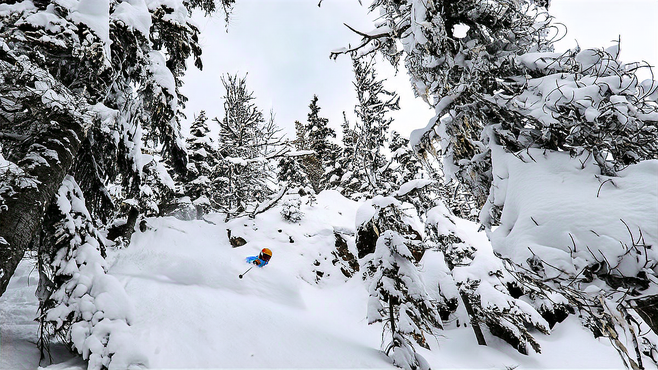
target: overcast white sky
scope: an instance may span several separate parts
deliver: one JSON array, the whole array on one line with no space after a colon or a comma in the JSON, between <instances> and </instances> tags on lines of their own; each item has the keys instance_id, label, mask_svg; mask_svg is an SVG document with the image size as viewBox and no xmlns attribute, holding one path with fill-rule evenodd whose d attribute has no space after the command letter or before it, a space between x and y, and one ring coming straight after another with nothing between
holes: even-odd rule
<instances>
[{"instance_id":1,"label":"overcast white sky","mask_svg":"<svg viewBox=\"0 0 658 370\"><path fill-rule=\"evenodd\" d=\"M189 120L184 125L184 135L190 122L200 110L206 110L209 117L223 117L222 98L224 91L219 77L224 73L248 73L247 84L256 96L258 105L266 114L273 108L278 126L285 129L289 137L294 137L294 120L305 121L312 94L318 94L321 116L329 118L331 124L339 133L343 110L351 117L356 99L352 82L351 60L346 55L335 61L328 58L331 50L358 42L359 38L345 27L344 22L358 29L371 30L374 16L367 13L368 0L363 0L364 6L360 6L357 0L324 0L320 9L316 0L237 0L227 34L222 15L205 18L199 14L195 19L202 32L200 40L203 48L204 71L200 72L193 67L188 70L183 91L190 99L185 110ZM575 46L577 41L581 47L597 47L608 46L620 36L622 41L621 59L626 62L645 60L654 65L658 64L658 0L553 0L549 13L568 27L568 34L558 45L558 51ZM393 69L380 62L380 76L388 78L389 86L400 94L402 109L394 114L395 122L393 128L405 135L417 128L425 126L433 111L420 99L414 99L406 74L402 69L395 77Z\"/></svg>"}]
</instances>

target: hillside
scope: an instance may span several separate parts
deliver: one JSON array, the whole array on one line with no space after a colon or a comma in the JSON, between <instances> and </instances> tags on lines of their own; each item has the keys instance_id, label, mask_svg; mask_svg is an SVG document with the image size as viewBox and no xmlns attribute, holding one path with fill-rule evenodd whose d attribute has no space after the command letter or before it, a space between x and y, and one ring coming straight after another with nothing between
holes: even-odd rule
<instances>
[{"instance_id":1,"label":"hillside","mask_svg":"<svg viewBox=\"0 0 658 370\"><path fill-rule=\"evenodd\" d=\"M210 369L221 368L395 368L380 351L382 324L367 325L366 312L368 294L358 272L349 280L339 269L347 262L335 257L336 232L345 237L350 252L355 254L353 235L357 204L329 190L318 195L316 204L301 206L305 217L297 224L282 220L278 206L252 219L238 219L224 225L221 215L209 215L208 221L182 221L170 217L149 219L149 231L134 234L130 247L111 252L109 273L122 283L131 301L131 332L124 347L123 358L139 359L146 367L154 369L175 368ZM573 316L554 328L550 336L534 333L542 347L542 354L521 355L502 341L485 332L489 346L478 346L470 328L453 321L445 323L445 331L429 341L431 351L419 349L433 368L575 368L624 368L621 360L606 339L596 340ZM26 259L12 282L11 289L0 301L2 313L2 350L0 369L36 369L39 353L31 342L35 342L37 325L31 322L38 304L32 293L36 287L36 273L31 270L31 259ZM237 276L249 268L243 258L256 254L263 246L273 250L273 259L262 269L254 268L241 279ZM54 364L45 368L51 370L86 368L78 359L68 359L60 345L54 348ZM436 278L436 253L428 252L421 261L423 278L429 287ZM248 241L244 246L232 248L226 230ZM473 239L486 240L484 236L476 233L476 225L465 222L459 227L472 229Z\"/></svg>"}]
</instances>

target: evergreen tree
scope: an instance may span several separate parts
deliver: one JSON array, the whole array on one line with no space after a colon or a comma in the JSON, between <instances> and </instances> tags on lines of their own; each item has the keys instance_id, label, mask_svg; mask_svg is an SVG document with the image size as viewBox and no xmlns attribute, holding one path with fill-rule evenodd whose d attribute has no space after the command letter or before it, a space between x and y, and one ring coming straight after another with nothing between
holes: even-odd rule
<instances>
[{"instance_id":1,"label":"evergreen tree","mask_svg":"<svg viewBox=\"0 0 658 370\"><path fill-rule=\"evenodd\" d=\"M302 189L310 186L310 182L305 172L302 162L304 156L288 155L284 155L279 159L278 166L278 173L277 177L278 181L287 183L292 188L296 187Z\"/></svg>"},{"instance_id":2,"label":"evergreen tree","mask_svg":"<svg viewBox=\"0 0 658 370\"><path fill-rule=\"evenodd\" d=\"M296 120L295 124L296 134L296 138L293 142L298 151L310 151L310 153L300 158L300 162L302 169L312 188L316 194L320 189L320 182L324 171L320 161L318 158L317 153L311 151L309 135L307 126Z\"/></svg>"},{"instance_id":3,"label":"evergreen tree","mask_svg":"<svg viewBox=\"0 0 658 370\"><path fill-rule=\"evenodd\" d=\"M376 249L368 270L375 271L369 286L368 324L385 321L391 333L391 342L387 347L385 351L393 360L396 366L407 369L423 369L428 367L424 359L413 350L412 340L422 347L429 348L424 333L434 334L436 330L442 328L439 312L435 302L430 296L425 289L416 266L414 257L406 245L407 241L396 232L391 230L385 230L377 240Z\"/></svg>"},{"instance_id":4,"label":"evergreen tree","mask_svg":"<svg viewBox=\"0 0 658 370\"><path fill-rule=\"evenodd\" d=\"M337 146L328 139L336 137L335 131L328 126L328 119L319 116L319 112L321 108L318 104L318 98L315 94L309 106L310 111L308 114L307 121L302 130L298 133L298 137L302 136L300 143L304 144L303 150L312 150L315 154L304 157L303 162L310 181L315 192L318 193L325 188L329 179L326 178L325 171L333 169L336 157L337 150Z\"/></svg>"},{"instance_id":5,"label":"evergreen tree","mask_svg":"<svg viewBox=\"0 0 658 370\"><path fill-rule=\"evenodd\" d=\"M221 121L215 118L220 127L219 138L219 161L214 170L215 177L213 183L215 196L214 202L222 208L229 218L246 211L249 207L253 207L257 202L261 202L272 193L268 183L274 171L269 162L268 156L273 153L273 147L280 143L280 138L276 135L280 131L274 123L273 115L268 122L255 104L253 93L247 89L245 77L227 75L222 77L222 82L226 90L224 100L225 116Z\"/></svg>"},{"instance_id":6,"label":"evergreen tree","mask_svg":"<svg viewBox=\"0 0 658 370\"><path fill-rule=\"evenodd\" d=\"M636 75L639 63L624 64L619 61L619 44L604 50L570 50L564 53L554 53L551 18L542 7L549 6L547 1L488 1L472 0L435 4L414 0L407 2L375 0L370 9L382 12L384 20L377 25L380 32L362 33L362 43L344 52L380 52L395 65L403 58L416 94L435 103L437 113L428 126L412 133L411 143L422 156L437 155L449 180L455 180L468 197L465 201L467 210L472 203L480 211L481 221L486 228L496 227L507 204L501 180L493 176L492 153L511 153L528 161L534 161L530 153L554 154L565 151L578 158L592 157L598 167L599 175L613 178L621 168L645 160L658 158L658 129L655 118L658 107L658 84L651 79L640 82ZM584 271L575 257L567 270L553 267L551 253L515 260L516 256L494 255L500 268L488 273L513 275L521 287L518 293L541 312L547 299L531 299L542 291L556 293L581 315L588 318L584 323L596 335L606 335L631 368L640 368L643 355L636 336L642 320L658 334L658 325L651 319L658 311L648 307L657 295L646 288L655 278L655 271L636 272L642 269L642 258L637 258L638 265L627 274L611 273L614 263L594 258ZM505 339L522 352L531 340L521 328L527 320L517 314L528 310L516 310L510 307L491 311L490 321L511 326L493 332L512 334ZM602 264L609 267L598 273L607 296L616 303L612 305L574 293L572 286L594 284L591 279L582 277L583 272L597 270ZM483 308L497 306L496 296L479 295ZM643 297L639 306L624 293L631 286ZM620 241L620 254L637 254L637 242L630 248ZM469 26L465 37L456 37L453 33L457 24ZM619 341L621 333L627 333L635 354ZM469 314L473 317L481 316L476 307ZM627 315L634 306L639 316ZM473 280L482 282L487 279L483 271L481 277ZM504 317L512 311L517 319ZM546 268L561 277L545 273Z\"/></svg>"},{"instance_id":7,"label":"evergreen tree","mask_svg":"<svg viewBox=\"0 0 658 370\"><path fill-rule=\"evenodd\" d=\"M337 190L347 197L358 200L359 196L354 194L360 187L360 182L354 175L356 159L356 149L357 139L356 132L351 128L345 112L343 112L343 124L341 125L342 133L342 145L338 147L337 156L333 170L327 174L329 187Z\"/></svg>"},{"instance_id":8,"label":"evergreen tree","mask_svg":"<svg viewBox=\"0 0 658 370\"><path fill-rule=\"evenodd\" d=\"M393 92L387 91L383 85L384 80L378 80L374 64L374 58L363 60L353 56L353 67L355 78L354 84L358 101L355 107L355 113L357 118L355 130L355 136L357 137L355 157L358 161L354 172L363 175L360 179L362 183L361 191L370 195L383 194L387 191L384 187L381 173L388 162L382 151L385 146L388 130L393 118L385 117L389 111L399 109L399 97Z\"/></svg>"},{"instance_id":9,"label":"evergreen tree","mask_svg":"<svg viewBox=\"0 0 658 370\"><path fill-rule=\"evenodd\" d=\"M40 331L39 344L42 355L49 352L48 346L52 337L56 337L88 361L88 369L93 370L107 369L111 361L118 359L117 352L126 352L126 337L130 335L129 325L131 306L120 282L106 273L108 265L104 258L107 241L96 228L86 207L82 192L72 176L66 176L56 196L56 201L50 204L39 240L39 285L37 294L40 299L39 314Z\"/></svg>"},{"instance_id":10,"label":"evergreen tree","mask_svg":"<svg viewBox=\"0 0 658 370\"><path fill-rule=\"evenodd\" d=\"M328 127L329 119L319 116L319 112L321 108L318 104L318 98L315 94L309 106L310 111L308 114L306 126L306 131L308 136L309 148L315 152L320 162L324 165L331 160L334 154L334 147L328 138L335 138L336 136L335 131L331 128Z\"/></svg>"},{"instance_id":11,"label":"evergreen tree","mask_svg":"<svg viewBox=\"0 0 658 370\"><path fill-rule=\"evenodd\" d=\"M387 166L384 168L382 177L387 180L383 181L393 188L397 189L403 184L415 179L419 179L426 177L423 165L417 157L410 146L408 138L402 137L398 132L394 131L391 134L388 146L391 153L391 158Z\"/></svg>"},{"instance_id":12,"label":"evergreen tree","mask_svg":"<svg viewBox=\"0 0 658 370\"><path fill-rule=\"evenodd\" d=\"M189 154L189 162L187 168L187 180L184 186L183 193L191 197L192 202L196 205L198 217L208 212L212 208L209 200L213 198L211 188L214 169L218 162L218 155L212 139L209 135L210 131L208 127L205 111L201 111L192 124L190 128L190 135L186 140L187 150Z\"/></svg>"},{"instance_id":13,"label":"evergreen tree","mask_svg":"<svg viewBox=\"0 0 658 370\"><path fill-rule=\"evenodd\" d=\"M144 166L141 148L157 149L175 171L185 172L185 158L177 118L183 99L178 92L187 57L194 56L200 68L200 49L197 40L198 31L189 21L189 11L196 7L211 11L210 1L150 3L148 7L133 7L129 3L111 0L107 2L107 18L95 17L106 9L94 9L84 1L77 9L67 9L61 2L39 1L32 8L8 2L0 15L0 65L2 101L0 127L3 156L7 161L18 165L24 178L40 185L35 187L12 187L12 198L3 197L6 206L0 213L0 261L0 293L4 292L6 285L23 253L37 231L44 212L67 173L74 174L86 196L89 209L94 216L109 220L115 216L115 203L107 190L108 184L121 180L129 197L140 196L141 170ZM223 0L222 5L228 10L233 0ZM79 17L89 11L94 11L94 18ZM125 17L129 13L136 17Z\"/></svg>"},{"instance_id":14,"label":"evergreen tree","mask_svg":"<svg viewBox=\"0 0 658 370\"><path fill-rule=\"evenodd\" d=\"M368 305L368 323L384 322L384 334L389 333L390 343L385 347L385 351L393 360L395 365L407 369L423 369L428 367L424 359L415 352L413 342L428 349L425 334L435 335L437 329L442 328L441 313L448 311L449 302L442 297L430 295L425 288L416 265L425 252L425 246L417 227L417 212L414 206L408 203L403 203L393 197L376 196L363 204L358 212L361 216L360 224L357 228L357 238L356 243L359 257L364 268L364 279L368 282L370 299Z\"/></svg>"}]
</instances>

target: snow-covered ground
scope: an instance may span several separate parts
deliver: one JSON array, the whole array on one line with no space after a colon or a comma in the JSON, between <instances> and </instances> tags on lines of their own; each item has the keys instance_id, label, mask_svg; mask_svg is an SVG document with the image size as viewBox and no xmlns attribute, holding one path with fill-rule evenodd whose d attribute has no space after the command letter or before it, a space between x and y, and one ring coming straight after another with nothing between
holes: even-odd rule
<instances>
[{"instance_id":1,"label":"snow-covered ground","mask_svg":"<svg viewBox=\"0 0 658 370\"><path fill-rule=\"evenodd\" d=\"M381 324L368 325L366 319L367 291L358 274L349 280L332 264L335 241L334 230L345 235L352 253L356 252L352 236L358 205L329 190L320 194L315 205L303 205L304 218L297 224L283 221L278 206L252 219L241 219L225 224L219 214L208 217L215 225L202 221L182 221L172 218L149 219L150 230L134 235L130 247L110 253L110 273L123 284L133 304L132 327L137 339L131 349L148 359L148 367L154 369L273 368L394 368L388 359L379 351L382 340ZM573 316L554 328L550 336L534 333L542 348L542 354L522 355L502 341L486 333L489 346L477 346L471 327L449 322L441 335L429 340L431 351L419 350L434 369L453 368L503 369L507 368L572 368L621 369L624 365L606 339L596 340ZM33 260L26 259L20 266L0 304L0 370L37 369L39 357L36 347L37 325L33 320L38 306L34 293L38 274L33 271ZM243 260L266 246L273 251L273 258L266 267L252 269L241 280L238 275L250 268ZM48 370L78 370L86 368L82 362L65 354L60 346L55 348L55 363ZM234 249L229 243L227 229L246 240L246 245ZM425 255L422 271L429 282L432 278L432 255ZM319 282L316 270L324 273Z\"/></svg>"},{"instance_id":2,"label":"snow-covered ground","mask_svg":"<svg viewBox=\"0 0 658 370\"><path fill-rule=\"evenodd\" d=\"M37 346L38 323L34 321L37 313L38 303L35 293L38 281L38 274L35 259L27 256L19 265L8 286L6 291L0 299L0 370L32 370L38 368L40 356ZM63 345L54 344L50 351L53 358L53 363L57 364L69 361L67 366L74 366L73 368L83 368L84 364L82 360L74 357ZM48 365L49 361L47 359L42 362L43 366ZM58 369L54 365L51 369Z\"/></svg>"}]
</instances>

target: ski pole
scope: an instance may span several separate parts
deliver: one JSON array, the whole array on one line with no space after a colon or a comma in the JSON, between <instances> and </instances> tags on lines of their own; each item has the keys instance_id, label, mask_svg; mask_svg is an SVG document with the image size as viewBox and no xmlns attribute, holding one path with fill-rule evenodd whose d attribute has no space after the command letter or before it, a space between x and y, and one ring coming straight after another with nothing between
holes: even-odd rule
<instances>
[{"instance_id":1,"label":"ski pole","mask_svg":"<svg viewBox=\"0 0 658 370\"><path fill-rule=\"evenodd\" d=\"M239 278L242 279L245 274L253 268L253 266L251 267L242 274L239 275Z\"/></svg>"}]
</instances>

